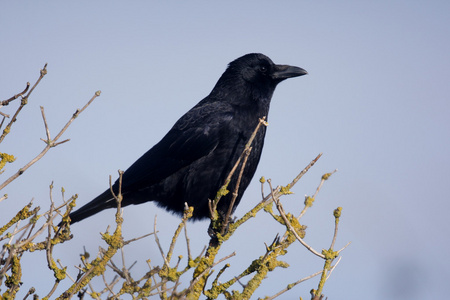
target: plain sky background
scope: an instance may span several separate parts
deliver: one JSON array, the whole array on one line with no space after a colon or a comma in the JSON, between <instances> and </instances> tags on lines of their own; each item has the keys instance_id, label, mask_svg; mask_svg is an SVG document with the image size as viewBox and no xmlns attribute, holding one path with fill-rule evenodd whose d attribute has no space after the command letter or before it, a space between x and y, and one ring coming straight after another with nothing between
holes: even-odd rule
<instances>
[{"instance_id":1,"label":"plain sky background","mask_svg":"<svg viewBox=\"0 0 450 300\"><path fill-rule=\"evenodd\" d=\"M306 241L317 250L330 247L333 229L332 209L343 206L337 248L353 242L342 254L342 260L327 283L324 292L331 299L446 299L450 293L449 231L450 159L450 1L234 1L223 3L202 1L168 2L144 1L1 1L0 9L0 101L24 89L26 81L35 82L44 63L48 63L48 74L32 95L10 134L1 145L0 151L16 155L17 159L1 176L3 181L42 150L45 133L38 106L44 106L51 133L54 137L76 109L82 107L98 89L103 93L74 123L64 136L72 141L52 150L20 178L3 190L10 197L0 204L0 223L4 224L31 199L44 210L49 204L49 184L54 181L54 199L60 200L59 189L64 186L67 196L79 193L78 205L84 204L108 187L108 175L116 176L117 169L125 169L162 137L179 117L209 93L229 62L247 53L262 52L276 63L300 66L308 71L309 75L288 80L277 87L272 102L265 148L254 179L235 214L240 217L260 200L259 176L271 177L274 185L285 185L320 151L325 155L293 190L295 194L282 199L287 209L298 213L303 205L304 195L313 193L323 173L339 169L325 184L316 201L301 222L308 226ZM241 271L255 258L264 254L264 242L269 243L284 229L262 213L242 228L220 252L219 258L236 251L238 255L227 262L233 266L222 275L222 282ZM114 210L109 210L73 226L74 239L56 249L55 254L74 277L84 245L93 256L104 244L98 233L114 221ZM274 295L286 285L321 269L323 262L298 245L292 246L285 258L292 266L272 272L254 296ZM158 214L158 228L163 246L167 248L179 219L150 204L125 208L124 237L130 239L152 231L154 215ZM54 278L46 266L44 253L24 256L22 296L33 285L42 298L52 288ZM133 271L136 279L147 270L145 260L149 258L156 264L161 260L153 238L149 237L125 248L128 265L137 260ZM197 222L188 226L195 254L207 243L207 222ZM279 299L309 298L309 290L318 286L316 278L299 285ZM176 253L187 255L181 238ZM15 102L1 111L11 114L17 106Z\"/></svg>"}]
</instances>

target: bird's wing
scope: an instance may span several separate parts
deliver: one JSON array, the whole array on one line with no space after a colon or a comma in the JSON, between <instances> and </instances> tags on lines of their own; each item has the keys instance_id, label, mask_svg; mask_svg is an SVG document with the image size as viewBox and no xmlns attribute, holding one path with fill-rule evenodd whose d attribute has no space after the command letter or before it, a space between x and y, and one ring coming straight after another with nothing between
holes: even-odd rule
<instances>
[{"instance_id":1,"label":"bird's wing","mask_svg":"<svg viewBox=\"0 0 450 300\"><path fill-rule=\"evenodd\" d=\"M164 136L162 140L141 157L124 173L122 187L125 192L128 188L137 189L149 186L162 180L184 167L205 156L212 152L220 142L222 129L227 128L233 117L232 110L225 105L216 102L206 104L199 107L195 107L178 120L171 130Z\"/></svg>"}]
</instances>

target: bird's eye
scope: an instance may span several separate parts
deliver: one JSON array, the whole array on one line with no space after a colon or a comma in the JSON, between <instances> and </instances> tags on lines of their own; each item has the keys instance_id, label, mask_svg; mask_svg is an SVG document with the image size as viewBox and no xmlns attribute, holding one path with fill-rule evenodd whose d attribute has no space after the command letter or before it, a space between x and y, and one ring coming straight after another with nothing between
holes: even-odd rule
<instances>
[{"instance_id":1,"label":"bird's eye","mask_svg":"<svg viewBox=\"0 0 450 300\"><path fill-rule=\"evenodd\" d=\"M260 72L265 73L267 72L267 67L265 66L260 66L259 68Z\"/></svg>"}]
</instances>

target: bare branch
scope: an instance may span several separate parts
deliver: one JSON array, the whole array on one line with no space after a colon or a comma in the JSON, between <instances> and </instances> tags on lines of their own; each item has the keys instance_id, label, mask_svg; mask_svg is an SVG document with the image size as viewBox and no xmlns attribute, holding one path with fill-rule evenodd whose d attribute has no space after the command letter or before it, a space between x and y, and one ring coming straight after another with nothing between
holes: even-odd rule
<instances>
[{"instance_id":1,"label":"bare branch","mask_svg":"<svg viewBox=\"0 0 450 300\"><path fill-rule=\"evenodd\" d=\"M144 238L154 234L154 232L150 233L149 233L139 237L128 240L123 242L124 246L129 244L133 242Z\"/></svg>"},{"instance_id":2,"label":"bare branch","mask_svg":"<svg viewBox=\"0 0 450 300\"><path fill-rule=\"evenodd\" d=\"M28 99L29 97L36 87L47 73L46 66L47 68L47 64L45 64L43 69L40 70L40 76L36 82L33 86L29 91L26 96L21 95L23 93L19 94L22 98L20 106L18 108L11 119L9 123L3 131L2 135L0 137L0 143L2 142L8 133L9 133L12 126L17 119L18 114L20 113L24 106L28 103ZM28 90L28 82L25 91ZM7 101L10 99L6 100Z\"/></svg>"},{"instance_id":3,"label":"bare branch","mask_svg":"<svg viewBox=\"0 0 450 300\"><path fill-rule=\"evenodd\" d=\"M274 200L276 204L278 210L285 224L288 228L294 235L301 244L311 252L317 256L322 258L325 259L325 256L315 250L310 246L299 236L297 232L288 219L280 202L278 197L276 197L273 193L273 189L271 185L271 181L269 179L268 181L269 185L272 192L272 197Z\"/></svg>"},{"instance_id":4,"label":"bare branch","mask_svg":"<svg viewBox=\"0 0 450 300\"><path fill-rule=\"evenodd\" d=\"M259 121L256 127L245 146L243 151L226 178L221 190L227 187L231 179L238 167L242 159L246 156L248 157L251 146L255 137L261 126L261 125L268 126L268 124L265 120L267 116L263 116ZM213 202L214 203L209 202L209 206L211 217L211 219L214 219L213 216L221 197L221 195L215 198Z\"/></svg>"},{"instance_id":5,"label":"bare branch","mask_svg":"<svg viewBox=\"0 0 450 300\"><path fill-rule=\"evenodd\" d=\"M268 297L265 297L264 300L270 300L274 299L291 289L295 286L318 275L322 274L322 270L315 273L301 279L293 283L289 284L288 284L286 288L280 291L276 294L272 296Z\"/></svg>"},{"instance_id":6,"label":"bare branch","mask_svg":"<svg viewBox=\"0 0 450 300\"><path fill-rule=\"evenodd\" d=\"M45 128L47 137L47 140L42 140L45 142L50 143L51 141L50 133L49 130L47 121L45 115L44 111L44 107L42 106L40 106L41 113L43 118Z\"/></svg>"},{"instance_id":7,"label":"bare branch","mask_svg":"<svg viewBox=\"0 0 450 300\"><path fill-rule=\"evenodd\" d=\"M27 82L25 89L22 92L17 94L6 100L1 101L0 103L0 107L8 105L10 102L20 97L24 97L23 96L28 90L30 86L30 82Z\"/></svg>"},{"instance_id":8,"label":"bare branch","mask_svg":"<svg viewBox=\"0 0 450 300\"><path fill-rule=\"evenodd\" d=\"M242 179L243 172L245 168L248 158L252 149L253 148L249 147L244 150L245 154L243 162L240 170L235 188L233 192L233 196L229 206L228 209L227 213L223 222L223 225L221 230L221 234L224 235L228 227L228 224L230 220L234 205L236 199L237 199L240 183Z\"/></svg>"},{"instance_id":9,"label":"bare branch","mask_svg":"<svg viewBox=\"0 0 450 300\"><path fill-rule=\"evenodd\" d=\"M311 206L312 206L312 202L314 201L323 185L326 180L328 180L329 177L336 172L337 172L337 169L335 169L335 170L329 173L324 174L321 179L321 181L316 189L316 190L313 196L312 197L306 196L305 197L305 205L299 216L297 218L298 220L305 214L307 209Z\"/></svg>"},{"instance_id":10,"label":"bare branch","mask_svg":"<svg viewBox=\"0 0 450 300\"><path fill-rule=\"evenodd\" d=\"M158 237L157 234L156 226L157 222L157 215L155 215L154 222L154 236L162 257L163 257L165 265L167 265L168 268L169 266L169 262L167 260L161 245Z\"/></svg>"},{"instance_id":11,"label":"bare branch","mask_svg":"<svg viewBox=\"0 0 450 300\"><path fill-rule=\"evenodd\" d=\"M344 247L337 251L338 254L341 252L351 244L351 242L348 242Z\"/></svg>"},{"instance_id":12,"label":"bare branch","mask_svg":"<svg viewBox=\"0 0 450 300\"><path fill-rule=\"evenodd\" d=\"M51 148L56 146L62 143L67 141L67 140L59 143L55 143L67 129L70 125L75 119L87 106L91 104L94 99L100 95L100 91L97 91L93 97L89 101L81 110L77 110L71 118L67 123L61 130L53 140L48 140L46 143L46 147L42 150L40 154L38 155L24 166L21 168L13 175L0 185L0 190L7 186L10 183L21 175L30 167L35 163L41 159ZM29 93L35 88L33 88Z\"/></svg>"}]
</instances>

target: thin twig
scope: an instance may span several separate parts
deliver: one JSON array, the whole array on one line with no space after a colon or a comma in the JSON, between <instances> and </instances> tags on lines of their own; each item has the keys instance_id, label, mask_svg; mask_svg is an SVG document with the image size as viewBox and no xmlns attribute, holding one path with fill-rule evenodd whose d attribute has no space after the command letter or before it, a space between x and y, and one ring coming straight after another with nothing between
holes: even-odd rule
<instances>
[{"instance_id":1,"label":"thin twig","mask_svg":"<svg viewBox=\"0 0 450 300\"><path fill-rule=\"evenodd\" d=\"M123 270L119 269L113 261L114 260L110 260L108 264L107 265L115 272L121 277L124 279L126 279L126 277L124 273L123 274Z\"/></svg>"},{"instance_id":2,"label":"thin twig","mask_svg":"<svg viewBox=\"0 0 450 300\"><path fill-rule=\"evenodd\" d=\"M323 153L319 153L319 155L317 155L315 159L314 159L297 175L289 185L290 188L296 184L303 176L303 175L307 173L307 171L319 160Z\"/></svg>"},{"instance_id":3,"label":"thin twig","mask_svg":"<svg viewBox=\"0 0 450 300\"><path fill-rule=\"evenodd\" d=\"M45 142L50 142L51 140L50 134L47 122L44 111L44 107L42 106L40 106L41 114L43 118L45 128L47 137L47 141L43 140Z\"/></svg>"},{"instance_id":4,"label":"thin twig","mask_svg":"<svg viewBox=\"0 0 450 300\"><path fill-rule=\"evenodd\" d=\"M123 242L123 244L124 246L129 244L133 242L144 238L154 234L154 232L150 233L149 233L139 237L128 240Z\"/></svg>"},{"instance_id":5,"label":"thin twig","mask_svg":"<svg viewBox=\"0 0 450 300\"><path fill-rule=\"evenodd\" d=\"M23 167L19 169L19 170L0 185L0 190L1 190L10 183L25 172L31 166L42 158L51 148L56 146L69 140L62 141L64 142L56 143L62 135L79 114L91 104L94 99L100 95L100 91L97 91L95 94L81 110L77 110L70 119L53 140L46 141L46 146L41 152L41 153L34 158ZM28 93L31 93L32 89L31 91Z\"/></svg>"},{"instance_id":6,"label":"thin twig","mask_svg":"<svg viewBox=\"0 0 450 300\"><path fill-rule=\"evenodd\" d=\"M166 261L170 262L176 242L177 241L180 234L181 234L182 228L186 225L186 221L192 216L192 211L190 211L189 207L186 202L185 205L185 209L182 220L179 224L172 238L171 244L170 244L168 252L166 256Z\"/></svg>"},{"instance_id":7,"label":"thin twig","mask_svg":"<svg viewBox=\"0 0 450 300\"><path fill-rule=\"evenodd\" d=\"M285 214L284 210L279 200L273 193L273 189L271 185L271 182L268 178L267 182L268 181L270 188L272 192L272 196L276 204L278 210L285 223L285 224L288 228L294 235L301 244L311 252L317 256L322 258L325 259L325 256L315 250L310 246L300 237L295 229L287 218Z\"/></svg>"},{"instance_id":8,"label":"thin twig","mask_svg":"<svg viewBox=\"0 0 450 300\"><path fill-rule=\"evenodd\" d=\"M210 266L209 266L200 274L191 282L190 286L187 290L188 293L192 288L207 272L220 263L236 255L236 252L234 252L229 255L224 257L216 262Z\"/></svg>"},{"instance_id":9,"label":"thin twig","mask_svg":"<svg viewBox=\"0 0 450 300\"><path fill-rule=\"evenodd\" d=\"M22 98L20 106L18 108L11 119L11 120L3 132L0 137L0 143L2 142L10 130L12 126L17 119L17 117L20 112L27 103L30 95L34 90L36 87L47 73L47 64L45 64L43 69L40 70L40 75L36 82L33 86L25 96L21 95L19 96L22 97ZM28 85L27 87L25 90L28 90ZM10 99L6 100L7 101Z\"/></svg>"},{"instance_id":10,"label":"thin twig","mask_svg":"<svg viewBox=\"0 0 450 300\"><path fill-rule=\"evenodd\" d=\"M243 162L240 170L235 188L232 199L228 208L227 214L226 214L221 231L222 236L226 232L231 216L233 209L236 198L237 199L239 187L242 179L243 172L245 168L248 158L252 149L251 147L250 147L245 150L245 154Z\"/></svg>"},{"instance_id":11,"label":"thin twig","mask_svg":"<svg viewBox=\"0 0 450 300\"><path fill-rule=\"evenodd\" d=\"M156 226L157 222L157 215L155 215L154 222L154 234L155 240L160 251L162 257L163 257L165 265L167 265L168 268L169 266L169 264L167 260L161 245L158 237L157 234Z\"/></svg>"},{"instance_id":12,"label":"thin twig","mask_svg":"<svg viewBox=\"0 0 450 300\"><path fill-rule=\"evenodd\" d=\"M239 165L241 161L246 155L248 156L247 152L253 142L254 139L261 126L261 125L268 126L268 124L265 120L267 116L262 116L264 117L260 118L258 123L256 127L245 146L240 156L229 173L223 184L223 186L227 186L231 180L231 179ZM220 202L220 197L211 204L211 200L208 205L209 205L211 218L212 219L214 215L214 211L216 210L219 200Z\"/></svg>"},{"instance_id":13,"label":"thin twig","mask_svg":"<svg viewBox=\"0 0 450 300\"><path fill-rule=\"evenodd\" d=\"M68 273L66 273L67 277L73 282L75 282L75 281L72 276ZM62 269L64 268L60 260L58 258L57 262L60 268Z\"/></svg>"},{"instance_id":14,"label":"thin twig","mask_svg":"<svg viewBox=\"0 0 450 300\"><path fill-rule=\"evenodd\" d=\"M0 103L0 107L8 105L10 102L20 97L24 97L23 96L28 90L30 86L30 82L27 82L25 89L22 92L17 94L6 100L1 101Z\"/></svg>"},{"instance_id":15,"label":"thin twig","mask_svg":"<svg viewBox=\"0 0 450 300\"><path fill-rule=\"evenodd\" d=\"M247 149L249 149L255 138L257 133L262 125L268 126L268 123L265 121L266 117L265 115L264 117L260 118L258 123L256 127L245 146L243 151L225 180L224 185L225 183L230 181L235 172L239 165L241 160L245 157Z\"/></svg>"},{"instance_id":16,"label":"thin twig","mask_svg":"<svg viewBox=\"0 0 450 300\"><path fill-rule=\"evenodd\" d=\"M296 177L292 180L292 182L287 185L290 188L292 188L309 170L320 158L322 155L322 153L321 153L315 157ZM280 189L278 186L277 189L273 191L263 198L261 202L265 202L270 200L273 201L272 196L272 194L273 192L275 196L279 197L280 195Z\"/></svg>"},{"instance_id":17,"label":"thin twig","mask_svg":"<svg viewBox=\"0 0 450 300\"><path fill-rule=\"evenodd\" d=\"M127 268L126 269L125 258L123 247L121 249L122 266L122 270L125 276L126 281L129 285L131 282L129 272Z\"/></svg>"},{"instance_id":18,"label":"thin twig","mask_svg":"<svg viewBox=\"0 0 450 300\"><path fill-rule=\"evenodd\" d=\"M190 245L190 240L188 236L188 233L186 224L185 223L184 229L185 237L187 248L188 257L188 261L192 260Z\"/></svg>"},{"instance_id":19,"label":"thin twig","mask_svg":"<svg viewBox=\"0 0 450 300\"><path fill-rule=\"evenodd\" d=\"M338 254L346 248L352 243L350 242L348 242L344 247L337 251L337 255Z\"/></svg>"},{"instance_id":20,"label":"thin twig","mask_svg":"<svg viewBox=\"0 0 450 300\"><path fill-rule=\"evenodd\" d=\"M24 300L26 300L28 297L29 296L35 293L35 288L33 287L29 289L29 290L23 299Z\"/></svg>"},{"instance_id":21,"label":"thin twig","mask_svg":"<svg viewBox=\"0 0 450 300\"><path fill-rule=\"evenodd\" d=\"M339 263L341 261L342 257L339 257L337 261L330 269L326 279L327 281L330 277L332 272L336 267Z\"/></svg>"},{"instance_id":22,"label":"thin twig","mask_svg":"<svg viewBox=\"0 0 450 300\"><path fill-rule=\"evenodd\" d=\"M266 181L264 177L261 177L260 179L261 187L261 191L262 199L263 199L265 194L264 193L264 185L265 181Z\"/></svg>"},{"instance_id":23,"label":"thin twig","mask_svg":"<svg viewBox=\"0 0 450 300\"><path fill-rule=\"evenodd\" d=\"M335 218L335 225L333 237L331 244L329 249L334 249L334 247L336 240L338 232L338 230L339 218Z\"/></svg>"},{"instance_id":24,"label":"thin twig","mask_svg":"<svg viewBox=\"0 0 450 300\"><path fill-rule=\"evenodd\" d=\"M335 170L322 176L321 180L314 194L311 198L314 200L316 198L324 183L330 176L336 172L337 172L337 169L335 169ZM299 216L297 217L298 221L306 212L306 210L312 205L307 205L306 200L309 197L305 196L305 205Z\"/></svg>"},{"instance_id":25,"label":"thin twig","mask_svg":"<svg viewBox=\"0 0 450 300\"><path fill-rule=\"evenodd\" d=\"M30 226L30 224L27 224L11 234L11 237L13 237L18 233L22 231L27 230ZM59 211L62 207L66 206L67 204L68 203L73 200L73 197L72 197L66 201L62 204L55 208L54 209L55 211ZM42 227L39 232L33 235L33 237L27 236L27 242L29 242L42 232L42 230L46 228L47 227ZM49 215L50 211L48 211L44 213L43 212L42 216L46 216ZM1 237L0 240L1 241L5 239L7 237ZM31 203L27 205L31 205ZM54 218L53 216L52 221ZM35 224L34 222L33 227Z\"/></svg>"},{"instance_id":26,"label":"thin twig","mask_svg":"<svg viewBox=\"0 0 450 300\"><path fill-rule=\"evenodd\" d=\"M322 270L315 273L301 279L295 282L288 285L287 286L286 288L280 291L276 294L272 296L268 297L265 297L264 300L270 300L274 299L279 296L291 289L296 285L300 284L300 283L310 279L322 273Z\"/></svg>"},{"instance_id":27,"label":"thin twig","mask_svg":"<svg viewBox=\"0 0 450 300\"><path fill-rule=\"evenodd\" d=\"M45 298L45 299L49 299L55 291L59 284L59 280L55 280L55 282L51 290L47 295Z\"/></svg>"}]
</instances>

